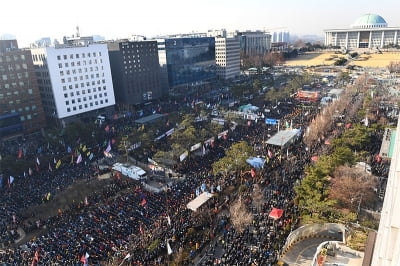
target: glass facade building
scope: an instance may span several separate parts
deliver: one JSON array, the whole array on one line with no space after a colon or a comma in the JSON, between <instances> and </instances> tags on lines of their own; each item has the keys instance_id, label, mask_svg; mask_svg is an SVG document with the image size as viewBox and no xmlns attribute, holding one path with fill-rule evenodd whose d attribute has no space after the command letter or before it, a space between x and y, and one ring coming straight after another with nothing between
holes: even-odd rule
<instances>
[{"instance_id":1,"label":"glass facade building","mask_svg":"<svg viewBox=\"0 0 400 266\"><path fill-rule=\"evenodd\" d=\"M215 53L215 41L214 37L187 37L183 38L177 38L165 39L165 54L167 65L169 88L185 85L194 85L204 81L210 80L216 78ZM164 51L159 51L159 53Z\"/></svg>"}]
</instances>

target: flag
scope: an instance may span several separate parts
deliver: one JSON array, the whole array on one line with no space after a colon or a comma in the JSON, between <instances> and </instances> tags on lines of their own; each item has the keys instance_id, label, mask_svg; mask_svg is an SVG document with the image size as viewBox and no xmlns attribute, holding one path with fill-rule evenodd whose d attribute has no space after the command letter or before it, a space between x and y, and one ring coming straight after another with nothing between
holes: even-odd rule
<instances>
[{"instance_id":1,"label":"flag","mask_svg":"<svg viewBox=\"0 0 400 266\"><path fill-rule=\"evenodd\" d=\"M33 173L32 169L30 167L28 171L29 175L32 175Z\"/></svg>"},{"instance_id":2,"label":"flag","mask_svg":"<svg viewBox=\"0 0 400 266\"><path fill-rule=\"evenodd\" d=\"M202 150L202 154L205 155L206 151L205 146L203 143Z\"/></svg>"},{"instance_id":3,"label":"flag","mask_svg":"<svg viewBox=\"0 0 400 266\"><path fill-rule=\"evenodd\" d=\"M369 124L368 116L366 116L364 123L364 124L367 128Z\"/></svg>"},{"instance_id":4,"label":"flag","mask_svg":"<svg viewBox=\"0 0 400 266\"><path fill-rule=\"evenodd\" d=\"M272 158L273 155L271 151L268 149L268 157L271 158Z\"/></svg>"},{"instance_id":5,"label":"flag","mask_svg":"<svg viewBox=\"0 0 400 266\"><path fill-rule=\"evenodd\" d=\"M38 157L37 156L36 161L37 165L40 165L40 162Z\"/></svg>"},{"instance_id":6,"label":"flag","mask_svg":"<svg viewBox=\"0 0 400 266\"><path fill-rule=\"evenodd\" d=\"M49 161L49 170L50 172L53 171L51 166Z\"/></svg>"},{"instance_id":7,"label":"flag","mask_svg":"<svg viewBox=\"0 0 400 266\"><path fill-rule=\"evenodd\" d=\"M74 158L74 154L71 154L71 159L70 164L73 164Z\"/></svg>"},{"instance_id":8,"label":"flag","mask_svg":"<svg viewBox=\"0 0 400 266\"><path fill-rule=\"evenodd\" d=\"M139 230L141 234L144 234L144 230L143 229L142 224L140 224Z\"/></svg>"},{"instance_id":9,"label":"flag","mask_svg":"<svg viewBox=\"0 0 400 266\"><path fill-rule=\"evenodd\" d=\"M254 178L256 175L256 171L252 168L250 172L252 177Z\"/></svg>"},{"instance_id":10,"label":"flag","mask_svg":"<svg viewBox=\"0 0 400 266\"><path fill-rule=\"evenodd\" d=\"M58 169L61 165L61 160L59 159L56 165L56 169Z\"/></svg>"},{"instance_id":11,"label":"flag","mask_svg":"<svg viewBox=\"0 0 400 266\"><path fill-rule=\"evenodd\" d=\"M57 162L55 158L53 158L53 163L56 164Z\"/></svg>"},{"instance_id":12,"label":"flag","mask_svg":"<svg viewBox=\"0 0 400 266\"><path fill-rule=\"evenodd\" d=\"M169 215L167 215L167 220L169 225L171 225L171 220Z\"/></svg>"},{"instance_id":13,"label":"flag","mask_svg":"<svg viewBox=\"0 0 400 266\"><path fill-rule=\"evenodd\" d=\"M72 151L71 147L69 146L68 145L67 152L69 153L73 152Z\"/></svg>"},{"instance_id":14,"label":"flag","mask_svg":"<svg viewBox=\"0 0 400 266\"><path fill-rule=\"evenodd\" d=\"M108 145L105 151L108 153L111 151L111 143L109 140Z\"/></svg>"},{"instance_id":15,"label":"flag","mask_svg":"<svg viewBox=\"0 0 400 266\"><path fill-rule=\"evenodd\" d=\"M26 177L26 173L25 170L23 174L24 176L25 177Z\"/></svg>"},{"instance_id":16,"label":"flag","mask_svg":"<svg viewBox=\"0 0 400 266\"><path fill-rule=\"evenodd\" d=\"M9 186L13 183L14 179L14 177L13 176L9 176Z\"/></svg>"},{"instance_id":17,"label":"flag","mask_svg":"<svg viewBox=\"0 0 400 266\"><path fill-rule=\"evenodd\" d=\"M78 165L81 161L82 163L82 156L80 153L76 161L76 162Z\"/></svg>"},{"instance_id":18,"label":"flag","mask_svg":"<svg viewBox=\"0 0 400 266\"><path fill-rule=\"evenodd\" d=\"M144 198L143 198L140 204L141 206L145 206L147 203L146 199Z\"/></svg>"},{"instance_id":19,"label":"flag","mask_svg":"<svg viewBox=\"0 0 400 266\"><path fill-rule=\"evenodd\" d=\"M124 257L124 261L125 260L131 257L130 253L129 253Z\"/></svg>"},{"instance_id":20,"label":"flag","mask_svg":"<svg viewBox=\"0 0 400 266\"><path fill-rule=\"evenodd\" d=\"M167 243L167 249L168 255L171 255L173 252L170 246L168 240Z\"/></svg>"},{"instance_id":21,"label":"flag","mask_svg":"<svg viewBox=\"0 0 400 266\"><path fill-rule=\"evenodd\" d=\"M80 262L84 263L83 264L83 266L87 266L89 265L88 262L88 258L91 256L86 252L84 256L83 254L80 260Z\"/></svg>"},{"instance_id":22,"label":"flag","mask_svg":"<svg viewBox=\"0 0 400 266\"><path fill-rule=\"evenodd\" d=\"M21 147L18 152L18 157L20 160L23 156L23 152Z\"/></svg>"},{"instance_id":23,"label":"flag","mask_svg":"<svg viewBox=\"0 0 400 266\"><path fill-rule=\"evenodd\" d=\"M85 198L84 202L87 207L89 204L87 196L85 196Z\"/></svg>"},{"instance_id":24,"label":"flag","mask_svg":"<svg viewBox=\"0 0 400 266\"><path fill-rule=\"evenodd\" d=\"M82 148L82 150L84 153L87 149L86 145L85 144Z\"/></svg>"}]
</instances>

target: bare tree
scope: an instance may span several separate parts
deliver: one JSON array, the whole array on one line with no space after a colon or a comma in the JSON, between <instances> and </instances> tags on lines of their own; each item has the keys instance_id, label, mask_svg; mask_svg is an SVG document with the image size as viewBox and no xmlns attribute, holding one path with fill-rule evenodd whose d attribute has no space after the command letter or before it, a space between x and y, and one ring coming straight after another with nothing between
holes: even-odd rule
<instances>
[{"instance_id":1,"label":"bare tree","mask_svg":"<svg viewBox=\"0 0 400 266\"><path fill-rule=\"evenodd\" d=\"M354 167L342 166L336 169L331 180L330 198L338 200L339 204L343 207L355 211L362 205L368 205L373 204L376 197L374 190L377 182L376 177L367 173L361 169L356 168Z\"/></svg>"},{"instance_id":2,"label":"bare tree","mask_svg":"<svg viewBox=\"0 0 400 266\"><path fill-rule=\"evenodd\" d=\"M235 229L239 232L243 232L246 227L251 223L253 219L253 215L249 212L247 208L243 202L241 196L238 199L233 202L229 209L230 213L230 219Z\"/></svg>"}]
</instances>

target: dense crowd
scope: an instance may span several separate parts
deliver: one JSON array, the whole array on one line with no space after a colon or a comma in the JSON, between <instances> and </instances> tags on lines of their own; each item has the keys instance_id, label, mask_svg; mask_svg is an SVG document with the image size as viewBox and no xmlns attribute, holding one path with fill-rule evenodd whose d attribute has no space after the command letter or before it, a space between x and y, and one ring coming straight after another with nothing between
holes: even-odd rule
<instances>
[{"instance_id":1,"label":"dense crowd","mask_svg":"<svg viewBox=\"0 0 400 266\"><path fill-rule=\"evenodd\" d=\"M133 265L162 265L170 259L169 247L174 254L190 247L190 258L206 265L217 263L225 265L272 265L276 260L288 234L297 224L299 211L293 202L294 196L293 186L302 178L304 166L310 162L310 153L299 138L283 151L280 147L265 145L265 139L276 133L277 128L260 121L243 125L239 125L225 138L216 138L214 144L207 147L207 153L199 157L193 156L175 165L173 170L185 177L169 184L167 190L159 193L147 192L139 182L115 176L105 181L102 188L89 194L85 200L72 203L68 208L47 219L40 220L22 215L30 208L52 198L77 180L90 180L98 170L86 156L80 164L74 163L55 168L57 159L48 163L54 169L40 169L31 175L16 176L14 183L1 189L0 238L0 263L7 265L81 265L89 260L91 265L125 261ZM224 156L226 150L234 143L241 140L246 141L268 160L257 181L249 175L229 174L225 176L212 174L211 164ZM253 214L253 222L243 231L236 230L229 221L229 205L236 195L224 192L231 186L239 186L243 181L247 188L242 197L247 207ZM318 109L305 110L292 106L288 109L286 105L278 113L283 125L304 129L311 118L317 114ZM56 151L46 148L45 144L33 139L23 144L27 158L34 160L40 146L40 152L58 158L69 155L63 150ZM198 190L220 193L220 197L212 197L197 215L188 209L186 204L195 198ZM113 129L109 137L125 134L133 123L133 117L128 116L112 122ZM261 183L263 201L260 208L255 208L251 195L255 182ZM17 228L37 236L18 246L14 246L14 241L19 238ZM282 218L274 219L268 216L273 207L284 210ZM7 146L3 151L21 149ZM102 156L100 152L95 154L96 158ZM174 103L168 108L176 108Z\"/></svg>"}]
</instances>

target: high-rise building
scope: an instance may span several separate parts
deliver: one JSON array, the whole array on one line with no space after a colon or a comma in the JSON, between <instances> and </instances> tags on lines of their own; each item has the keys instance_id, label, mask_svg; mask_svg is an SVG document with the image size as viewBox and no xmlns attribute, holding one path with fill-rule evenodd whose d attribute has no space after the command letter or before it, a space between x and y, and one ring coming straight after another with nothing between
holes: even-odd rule
<instances>
[{"instance_id":1,"label":"high-rise building","mask_svg":"<svg viewBox=\"0 0 400 266\"><path fill-rule=\"evenodd\" d=\"M167 64L168 79L170 88L182 86L194 85L215 79L216 75L215 70L215 38L211 37L186 37L182 38L168 38L163 41L159 40L158 43L164 48L159 47L159 49L165 49L165 56ZM164 50L159 51L164 53Z\"/></svg>"},{"instance_id":2,"label":"high-rise building","mask_svg":"<svg viewBox=\"0 0 400 266\"><path fill-rule=\"evenodd\" d=\"M329 47L334 47L351 50L366 49L372 49L389 47L393 47L400 44L400 27L388 27L388 25L384 18L375 14L365 14L356 20L356 22L347 29L331 29L325 30L325 45Z\"/></svg>"},{"instance_id":3,"label":"high-rise building","mask_svg":"<svg viewBox=\"0 0 400 266\"><path fill-rule=\"evenodd\" d=\"M234 78L240 75L240 43L238 39L239 38L235 38L215 37L215 46L216 70L217 76L223 79L229 79Z\"/></svg>"},{"instance_id":4,"label":"high-rise building","mask_svg":"<svg viewBox=\"0 0 400 266\"><path fill-rule=\"evenodd\" d=\"M17 40L0 40L0 130L0 138L21 134L28 134L38 131L46 126L45 117L39 93L39 90L32 61L31 52L28 50L22 50L18 49Z\"/></svg>"},{"instance_id":5,"label":"high-rise building","mask_svg":"<svg viewBox=\"0 0 400 266\"><path fill-rule=\"evenodd\" d=\"M59 119L63 122L68 122L78 117L93 116L97 114L111 112L115 101L108 52L106 44L90 44L85 46L70 46L62 45L55 47L47 47L32 49L32 56L38 80L40 92L45 112L48 117Z\"/></svg>"},{"instance_id":6,"label":"high-rise building","mask_svg":"<svg viewBox=\"0 0 400 266\"><path fill-rule=\"evenodd\" d=\"M160 67L158 57L157 41L133 41L121 40L119 41L111 42L107 43L109 53L114 89L117 104L138 104L143 103L149 100L161 98L162 94L162 91L160 83Z\"/></svg>"},{"instance_id":7,"label":"high-rise building","mask_svg":"<svg viewBox=\"0 0 400 266\"><path fill-rule=\"evenodd\" d=\"M239 38L242 57L243 56L249 57L254 56L262 56L269 52L271 48L271 35L268 33L261 31L247 31L243 32L238 32L236 33Z\"/></svg>"}]
</instances>

